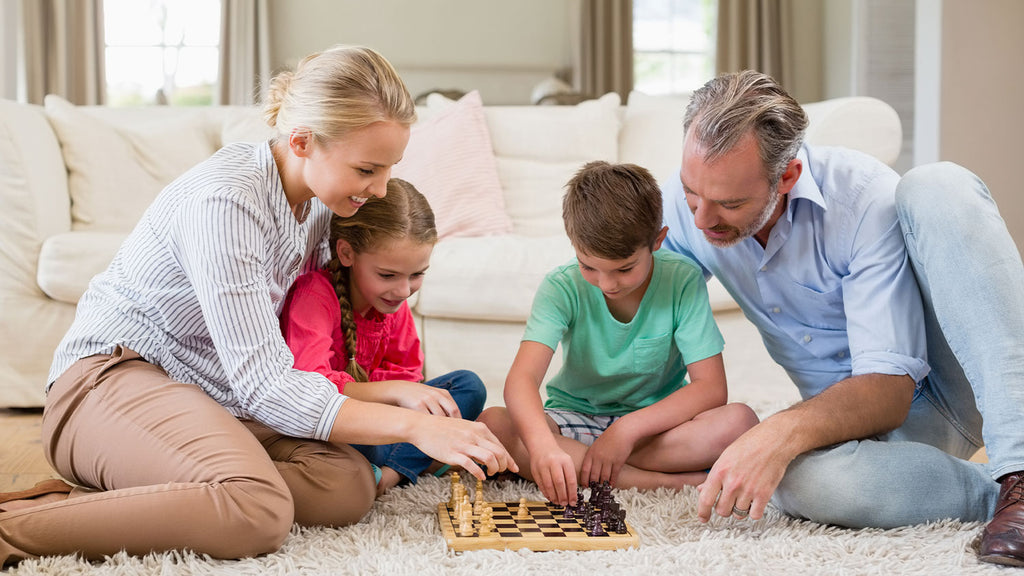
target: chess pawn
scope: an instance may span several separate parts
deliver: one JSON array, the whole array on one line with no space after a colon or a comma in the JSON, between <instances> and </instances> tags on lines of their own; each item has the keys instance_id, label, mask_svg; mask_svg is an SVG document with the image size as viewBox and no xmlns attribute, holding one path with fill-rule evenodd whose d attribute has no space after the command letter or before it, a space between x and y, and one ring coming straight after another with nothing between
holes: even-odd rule
<instances>
[{"instance_id":1,"label":"chess pawn","mask_svg":"<svg viewBox=\"0 0 1024 576\"><path fill-rule=\"evenodd\" d=\"M460 501L459 494L459 489L464 488L460 480L458 472L452 472L450 476L451 490L451 495L449 503L449 507L454 510Z\"/></svg>"},{"instance_id":2,"label":"chess pawn","mask_svg":"<svg viewBox=\"0 0 1024 576\"><path fill-rule=\"evenodd\" d=\"M520 519L529 517L529 512L526 503L525 497L519 499L519 506L517 512L517 518L521 518Z\"/></svg>"},{"instance_id":3,"label":"chess pawn","mask_svg":"<svg viewBox=\"0 0 1024 576\"><path fill-rule=\"evenodd\" d=\"M473 508L474 514L480 514L484 506L482 484L482 482L478 479L477 487L475 495L475 499Z\"/></svg>"},{"instance_id":4,"label":"chess pawn","mask_svg":"<svg viewBox=\"0 0 1024 576\"><path fill-rule=\"evenodd\" d=\"M464 518L460 523L459 530L461 536L471 536L473 533L473 526L472 521Z\"/></svg>"}]
</instances>

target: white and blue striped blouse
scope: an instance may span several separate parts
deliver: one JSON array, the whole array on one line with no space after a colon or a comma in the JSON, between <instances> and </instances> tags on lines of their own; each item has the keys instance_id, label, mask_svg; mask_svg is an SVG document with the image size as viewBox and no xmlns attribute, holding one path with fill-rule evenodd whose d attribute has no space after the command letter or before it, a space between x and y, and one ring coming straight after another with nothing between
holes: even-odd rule
<instances>
[{"instance_id":1,"label":"white and blue striped blouse","mask_svg":"<svg viewBox=\"0 0 1024 576\"><path fill-rule=\"evenodd\" d=\"M293 369L293 358L281 334L278 317L288 288L300 273L323 266L328 257L327 234L331 212L315 198L309 201L305 219L299 223L290 208L268 143L229 145L167 186L153 202L105 271L93 278L78 305L75 321L56 350L48 381L53 382L77 360L94 354L111 353L117 344L132 349L152 364L162 367L174 380L197 385L237 417L254 419L285 435L326 440L344 397L323 375Z\"/></svg>"}]
</instances>

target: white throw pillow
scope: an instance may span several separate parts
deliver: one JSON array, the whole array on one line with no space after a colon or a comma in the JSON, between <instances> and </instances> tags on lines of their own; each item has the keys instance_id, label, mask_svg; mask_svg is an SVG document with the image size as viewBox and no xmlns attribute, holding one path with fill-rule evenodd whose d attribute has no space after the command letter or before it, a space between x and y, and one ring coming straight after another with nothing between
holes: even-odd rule
<instances>
[{"instance_id":1,"label":"white throw pillow","mask_svg":"<svg viewBox=\"0 0 1024 576\"><path fill-rule=\"evenodd\" d=\"M47 95L44 100L45 111L59 139L68 173L73 229L111 232L131 230L153 199L167 184L215 151L201 112L194 110L133 110L105 109L102 114L110 118L103 118L86 107L78 107L56 95ZM121 121L108 119L120 117Z\"/></svg>"},{"instance_id":2,"label":"white throw pillow","mask_svg":"<svg viewBox=\"0 0 1024 576\"><path fill-rule=\"evenodd\" d=\"M586 101L574 106L486 106L485 111L498 163L498 170L505 196L505 209L512 220L515 233L527 236L544 236L554 234L564 234L561 216L561 202L567 181L584 163L594 160L616 161L618 156L619 108L620 99L616 93L609 93L595 100Z\"/></svg>"},{"instance_id":3,"label":"white throw pillow","mask_svg":"<svg viewBox=\"0 0 1024 576\"><path fill-rule=\"evenodd\" d=\"M684 135L682 126L685 110L690 98L683 96L654 96L632 90L628 99L620 139L620 161L639 165L648 169L660 184L664 185L668 179L677 176L681 163Z\"/></svg>"},{"instance_id":4,"label":"white throw pillow","mask_svg":"<svg viewBox=\"0 0 1024 576\"><path fill-rule=\"evenodd\" d=\"M480 236L509 233L512 227L506 211L487 124L484 117L483 106L479 93L474 91L430 118L414 125L402 160L392 170L392 176L409 181L428 199L435 215L439 239L461 236Z\"/></svg>"}]
</instances>

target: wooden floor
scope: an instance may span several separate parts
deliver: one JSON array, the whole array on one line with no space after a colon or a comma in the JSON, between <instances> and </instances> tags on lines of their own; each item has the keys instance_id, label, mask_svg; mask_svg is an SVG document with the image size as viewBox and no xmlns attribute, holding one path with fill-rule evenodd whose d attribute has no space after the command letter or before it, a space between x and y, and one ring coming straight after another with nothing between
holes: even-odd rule
<instances>
[{"instance_id":1,"label":"wooden floor","mask_svg":"<svg viewBox=\"0 0 1024 576\"><path fill-rule=\"evenodd\" d=\"M42 448L40 436L41 410L4 409L0 408L0 492L8 492L31 487L40 481L57 476L45 459Z\"/></svg>"}]
</instances>

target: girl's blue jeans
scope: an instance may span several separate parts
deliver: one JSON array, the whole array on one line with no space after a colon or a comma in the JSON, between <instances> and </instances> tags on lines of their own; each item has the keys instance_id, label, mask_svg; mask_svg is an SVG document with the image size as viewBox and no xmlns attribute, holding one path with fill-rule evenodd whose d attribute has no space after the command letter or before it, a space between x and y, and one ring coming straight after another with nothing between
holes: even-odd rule
<instances>
[{"instance_id":1,"label":"girl's blue jeans","mask_svg":"<svg viewBox=\"0 0 1024 576\"><path fill-rule=\"evenodd\" d=\"M419 475L432 464L433 459L408 442L383 445L354 445L353 447L361 453L372 463L380 467L390 467L411 483L415 484ZM457 405L463 418L467 420L475 420L482 411L486 398L486 389L481 379L471 371L461 370L452 372L426 382L425 385L447 390Z\"/></svg>"}]
</instances>

